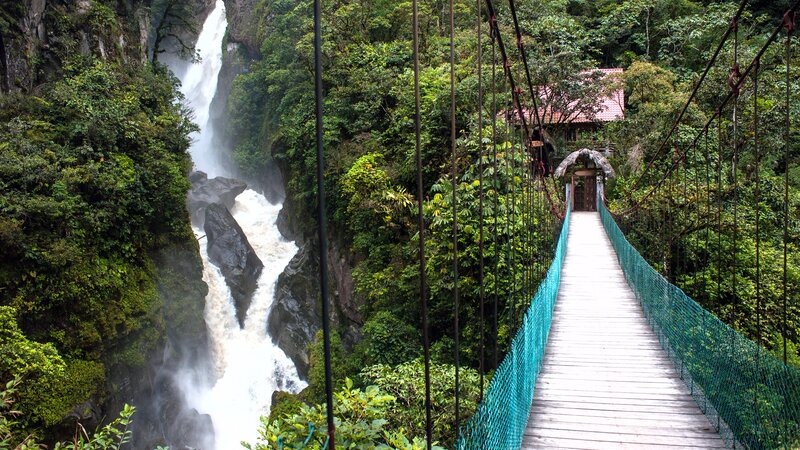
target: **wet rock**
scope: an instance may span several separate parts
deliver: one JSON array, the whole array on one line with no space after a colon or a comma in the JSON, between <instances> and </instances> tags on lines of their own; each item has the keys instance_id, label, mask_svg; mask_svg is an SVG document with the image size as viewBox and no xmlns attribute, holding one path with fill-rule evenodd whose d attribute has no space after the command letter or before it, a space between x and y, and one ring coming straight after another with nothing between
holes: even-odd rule
<instances>
[{"instance_id":1,"label":"wet rock","mask_svg":"<svg viewBox=\"0 0 800 450\"><path fill-rule=\"evenodd\" d=\"M264 36L261 31L264 21L271 20L271 16L265 17L258 7L258 0L225 0L226 12L228 20L228 37L229 41L238 42L243 44L251 55L255 56L259 54L260 45Z\"/></svg>"},{"instance_id":2,"label":"wet rock","mask_svg":"<svg viewBox=\"0 0 800 450\"><path fill-rule=\"evenodd\" d=\"M242 326L260 275L263 268L263 264L249 243L244 232L225 206L217 203L211 203L205 209L205 221L204 228L208 242L207 249L209 260L220 268L231 291L235 306L237 319Z\"/></svg>"},{"instance_id":3,"label":"wet rock","mask_svg":"<svg viewBox=\"0 0 800 450\"><path fill-rule=\"evenodd\" d=\"M183 408L182 401L174 401L166 405L163 409L164 417L162 418L165 425L164 434L168 441L173 443L178 442L186 448L192 448L203 449L214 448L213 422L210 416L206 414L200 414L197 410Z\"/></svg>"},{"instance_id":4,"label":"wet rock","mask_svg":"<svg viewBox=\"0 0 800 450\"><path fill-rule=\"evenodd\" d=\"M217 177L209 180L204 172L193 172L189 178L192 183L192 188L187 195L187 206L192 216L192 222L197 226L203 226L206 214L205 211L208 206L212 204L216 204L221 205L228 209L233 208L236 197L243 192L247 188L247 184L238 180L222 177Z\"/></svg>"},{"instance_id":5,"label":"wet rock","mask_svg":"<svg viewBox=\"0 0 800 450\"><path fill-rule=\"evenodd\" d=\"M321 327L321 309L318 304L319 290L317 254L310 244L303 244L279 277L276 285L275 300L268 321L268 331L277 344L294 362L301 378L307 378L310 361L307 347L313 340L316 333Z\"/></svg>"},{"instance_id":6,"label":"wet rock","mask_svg":"<svg viewBox=\"0 0 800 450\"><path fill-rule=\"evenodd\" d=\"M190 173L188 177L189 181L193 184L205 182L209 179L206 173L202 171L195 171L191 173Z\"/></svg>"}]
</instances>

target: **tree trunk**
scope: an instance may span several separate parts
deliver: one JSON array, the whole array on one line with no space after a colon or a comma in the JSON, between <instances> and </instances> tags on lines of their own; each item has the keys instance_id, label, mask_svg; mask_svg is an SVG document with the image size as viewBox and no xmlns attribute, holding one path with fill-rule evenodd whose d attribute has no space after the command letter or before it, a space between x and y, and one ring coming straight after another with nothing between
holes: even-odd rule
<instances>
[{"instance_id":1,"label":"tree trunk","mask_svg":"<svg viewBox=\"0 0 800 450\"><path fill-rule=\"evenodd\" d=\"M650 28L649 24L650 22L651 8L647 6L646 11L646 18L645 22L646 32L646 55L649 61L650 57Z\"/></svg>"},{"instance_id":2,"label":"tree trunk","mask_svg":"<svg viewBox=\"0 0 800 450\"><path fill-rule=\"evenodd\" d=\"M5 41L2 33L0 33L0 89L3 93L7 93L10 91L10 87L8 69L8 65L7 56L5 48Z\"/></svg>"}]
</instances>

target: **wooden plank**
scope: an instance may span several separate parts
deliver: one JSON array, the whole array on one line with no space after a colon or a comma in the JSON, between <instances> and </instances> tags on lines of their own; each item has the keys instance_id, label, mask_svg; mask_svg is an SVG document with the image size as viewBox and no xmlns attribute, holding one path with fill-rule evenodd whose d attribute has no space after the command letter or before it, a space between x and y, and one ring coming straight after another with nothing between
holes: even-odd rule
<instances>
[{"instance_id":1,"label":"wooden plank","mask_svg":"<svg viewBox=\"0 0 800 450\"><path fill-rule=\"evenodd\" d=\"M547 434L550 430L613 434L629 434L641 436L653 436L677 438L708 439L713 439L713 434L710 438L709 433L714 431L710 424L705 425L699 424L666 424L662 423L646 424L641 422L627 423L620 421L608 423L591 423L587 421L574 422L576 421L550 420L537 416L537 422L535 427L526 429L527 433L535 435L540 430ZM653 443L658 442L648 441L645 437L644 442Z\"/></svg>"},{"instance_id":2,"label":"wooden plank","mask_svg":"<svg viewBox=\"0 0 800 450\"><path fill-rule=\"evenodd\" d=\"M683 402L680 406L668 405L662 403L650 404L624 404L622 403L610 404L606 402L596 402L597 399L583 399L583 401L574 401L571 399L551 399L543 400L535 399L531 405L534 410L542 407L555 408L565 410L578 409L619 413L627 412L634 413L644 413L677 414L682 415L691 414L702 415L702 412L695 405Z\"/></svg>"},{"instance_id":3,"label":"wooden plank","mask_svg":"<svg viewBox=\"0 0 800 450\"><path fill-rule=\"evenodd\" d=\"M708 422L705 416L701 414L668 413L658 412L624 411L613 411L586 409L555 408L549 409L542 404L534 417L538 418L545 417L557 418L562 417L572 420L580 420L589 423L604 423L604 421L610 421L615 423L620 422L624 423L640 421L647 423L673 423L678 425L683 424L693 424L699 421Z\"/></svg>"},{"instance_id":4,"label":"wooden plank","mask_svg":"<svg viewBox=\"0 0 800 450\"><path fill-rule=\"evenodd\" d=\"M628 417L609 417L594 415L580 415L580 416L541 412L534 415L537 426L544 423L551 424L559 423L558 426L571 427L576 425L607 426L615 427L619 426L632 427L661 428L666 426L670 429L691 430L699 431L705 433L713 430L713 426L704 417L698 416L680 416L670 417L668 423L656 417L644 417L640 416Z\"/></svg>"},{"instance_id":5,"label":"wooden plank","mask_svg":"<svg viewBox=\"0 0 800 450\"><path fill-rule=\"evenodd\" d=\"M668 406L675 405L692 404L693 400L689 394L680 397L669 394L665 395L661 394L623 393L611 392L573 392L566 390L559 390L543 388L547 390L548 398L563 401L590 402L589 401L614 405L619 404L662 405Z\"/></svg>"},{"instance_id":6,"label":"wooden plank","mask_svg":"<svg viewBox=\"0 0 800 450\"><path fill-rule=\"evenodd\" d=\"M718 436L711 435L711 437L704 438L677 436L663 436L644 433L640 434L633 432L629 433L611 432L610 433L600 432L565 430L541 429L526 429L525 434L534 437L544 437L556 439L580 439L599 442L614 443L662 445L685 446L692 446L704 448L725 448L724 444Z\"/></svg>"},{"instance_id":7,"label":"wooden plank","mask_svg":"<svg viewBox=\"0 0 800 450\"><path fill-rule=\"evenodd\" d=\"M704 446L698 447L682 445L675 446L669 445L632 444L620 442L602 442L577 439L555 439L540 437L528 436L524 436L522 449L559 449L582 450L692 450L707 449L710 447Z\"/></svg>"},{"instance_id":8,"label":"wooden plank","mask_svg":"<svg viewBox=\"0 0 800 450\"><path fill-rule=\"evenodd\" d=\"M596 213L572 214L567 252L553 321L542 370L536 384L529 422L524 437L523 448L625 449L724 448L723 442L695 403L652 330L622 272L613 250Z\"/></svg>"}]
</instances>

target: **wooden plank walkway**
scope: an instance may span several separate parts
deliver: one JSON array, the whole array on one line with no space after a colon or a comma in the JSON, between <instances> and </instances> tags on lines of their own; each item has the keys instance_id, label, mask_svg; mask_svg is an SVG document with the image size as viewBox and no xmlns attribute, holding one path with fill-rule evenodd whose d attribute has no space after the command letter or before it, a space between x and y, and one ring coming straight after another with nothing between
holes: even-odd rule
<instances>
[{"instance_id":1,"label":"wooden plank walkway","mask_svg":"<svg viewBox=\"0 0 800 450\"><path fill-rule=\"evenodd\" d=\"M568 246L553 323L542 370L537 381L531 412L523 441L522 449L555 448L586 449L657 449L724 448L724 443L693 400L647 323L639 304L627 283L597 213L573 212L570 225Z\"/></svg>"}]
</instances>

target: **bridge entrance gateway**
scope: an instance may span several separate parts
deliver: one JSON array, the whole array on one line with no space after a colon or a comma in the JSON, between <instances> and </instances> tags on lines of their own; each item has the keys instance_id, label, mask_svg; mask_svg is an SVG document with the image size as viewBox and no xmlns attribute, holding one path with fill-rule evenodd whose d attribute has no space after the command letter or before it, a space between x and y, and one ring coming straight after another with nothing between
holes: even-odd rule
<instances>
[{"instance_id":1,"label":"bridge entrance gateway","mask_svg":"<svg viewBox=\"0 0 800 450\"><path fill-rule=\"evenodd\" d=\"M686 385L663 350L657 337L650 327L638 301L628 284L597 212L577 212L571 214L567 249L552 324L541 371L536 382L530 415L523 439L523 449L554 448L594 449L605 448L665 449L692 448L724 448L725 444L693 399Z\"/></svg>"},{"instance_id":2,"label":"bridge entrance gateway","mask_svg":"<svg viewBox=\"0 0 800 450\"><path fill-rule=\"evenodd\" d=\"M585 148L573 152L563 159L554 172L554 177L563 179L565 184L565 197L571 200L574 211L596 211L597 200L598 196L603 197L603 191L604 181L610 178L615 178L616 174L613 168L602 153L595 150Z\"/></svg>"}]
</instances>

